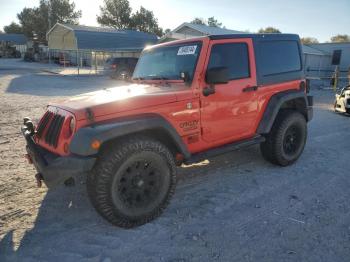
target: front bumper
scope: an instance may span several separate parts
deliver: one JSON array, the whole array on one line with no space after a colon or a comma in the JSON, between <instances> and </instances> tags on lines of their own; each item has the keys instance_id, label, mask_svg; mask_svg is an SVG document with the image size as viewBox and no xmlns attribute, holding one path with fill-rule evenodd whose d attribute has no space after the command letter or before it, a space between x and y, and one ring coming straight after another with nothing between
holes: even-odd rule
<instances>
[{"instance_id":1,"label":"front bumper","mask_svg":"<svg viewBox=\"0 0 350 262\"><path fill-rule=\"evenodd\" d=\"M38 177L42 179L48 188L52 188L68 179L69 178L74 176L91 170L96 160L96 157L65 156L60 156L52 153L41 147L34 142L33 137L34 131L31 122L27 120L21 129L22 133L26 140L26 150L29 157L31 161L35 167L38 173ZM31 126L26 123L26 122L30 122Z\"/></svg>"}]
</instances>

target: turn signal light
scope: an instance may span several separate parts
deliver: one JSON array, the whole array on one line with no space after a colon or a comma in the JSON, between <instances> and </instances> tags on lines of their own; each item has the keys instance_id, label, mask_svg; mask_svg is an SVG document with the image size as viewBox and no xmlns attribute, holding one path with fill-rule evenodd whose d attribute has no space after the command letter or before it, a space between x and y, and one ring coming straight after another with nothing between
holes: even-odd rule
<instances>
[{"instance_id":1,"label":"turn signal light","mask_svg":"<svg viewBox=\"0 0 350 262\"><path fill-rule=\"evenodd\" d=\"M100 148L101 144L102 143L98 140L93 140L91 144L91 148L96 149L94 150L98 150Z\"/></svg>"}]
</instances>

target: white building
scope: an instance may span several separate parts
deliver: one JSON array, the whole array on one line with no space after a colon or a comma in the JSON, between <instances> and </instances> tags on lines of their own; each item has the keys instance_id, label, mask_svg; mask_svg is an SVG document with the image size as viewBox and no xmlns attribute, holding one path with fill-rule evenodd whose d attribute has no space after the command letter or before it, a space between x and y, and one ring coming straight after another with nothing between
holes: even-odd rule
<instances>
[{"instance_id":1,"label":"white building","mask_svg":"<svg viewBox=\"0 0 350 262\"><path fill-rule=\"evenodd\" d=\"M164 42L182 39L185 39L197 37L209 35L213 35L234 34L241 34L246 32L237 31L224 28L216 27L212 27L204 25L194 24L184 22L186 23L183 23L172 31L164 35L160 40L160 42Z\"/></svg>"},{"instance_id":2,"label":"white building","mask_svg":"<svg viewBox=\"0 0 350 262\"><path fill-rule=\"evenodd\" d=\"M320 76L330 77L335 69L335 65L332 65L332 59L333 55L336 50L341 50L341 55L339 67L341 77L346 78L348 72L350 68L350 42L346 42L344 43L324 43L314 44L308 45L308 47L319 52L323 53L323 57L319 56L320 72L321 72ZM312 70L317 68L313 62L306 61L305 65L308 66Z\"/></svg>"}]
</instances>

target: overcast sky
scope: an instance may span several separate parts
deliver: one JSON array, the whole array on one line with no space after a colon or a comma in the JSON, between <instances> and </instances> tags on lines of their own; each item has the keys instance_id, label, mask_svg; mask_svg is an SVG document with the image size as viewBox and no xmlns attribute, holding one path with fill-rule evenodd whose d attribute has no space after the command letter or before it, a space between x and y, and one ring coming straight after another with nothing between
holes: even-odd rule
<instances>
[{"instance_id":1,"label":"overcast sky","mask_svg":"<svg viewBox=\"0 0 350 262\"><path fill-rule=\"evenodd\" d=\"M303 0L292 0L288 1L270 0L184 0L164 0L160 1L150 0L129 0L133 10L138 9L141 4L146 8L153 11L158 20L161 27L173 29L183 22L190 21L195 17L200 17L205 18L213 16L221 22L229 29L238 30L248 30L253 32L262 27L273 26L278 28L285 33L296 33L303 37L308 36L315 37L320 41L325 41L329 40L331 36L338 34L350 34L350 0L311 0L307 1ZM16 20L16 14L26 7L38 6L39 0L0 0L0 28ZM74 0L78 9L82 10L82 16L80 23L86 25L97 26L96 16L99 12L99 6L104 0Z\"/></svg>"}]
</instances>

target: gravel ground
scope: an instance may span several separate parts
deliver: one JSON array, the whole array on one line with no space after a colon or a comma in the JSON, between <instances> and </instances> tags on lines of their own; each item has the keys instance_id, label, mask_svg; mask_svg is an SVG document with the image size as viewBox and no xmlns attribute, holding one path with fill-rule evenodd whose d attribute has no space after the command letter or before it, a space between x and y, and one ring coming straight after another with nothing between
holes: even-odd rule
<instances>
[{"instance_id":1,"label":"gravel ground","mask_svg":"<svg viewBox=\"0 0 350 262\"><path fill-rule=\"evenodd\" d=\"M350 261L350 178L348 168L350 145L349 133L350 118L332 112L333 93L312 88L315 99L315 116L309 127L309 137L304 153L298 162L290 167L282 168L271 165L263 160L256 146L224 155L189 167L179 168L179 180L177 190L169 207L159 219L138 228L127 230L113 227L97 215L88 201L83 177L72 187L62 186L49 192L46 188L36 188L34 177L35 170L24 161L24 141L19 131L23 117L30 116L37 119L41 116L48 101L119 84L103 77L72 77L52 75L27 68L9 68L5 59L0 62L0 261L200 261Z\"/></svg>"}]
</instances>

